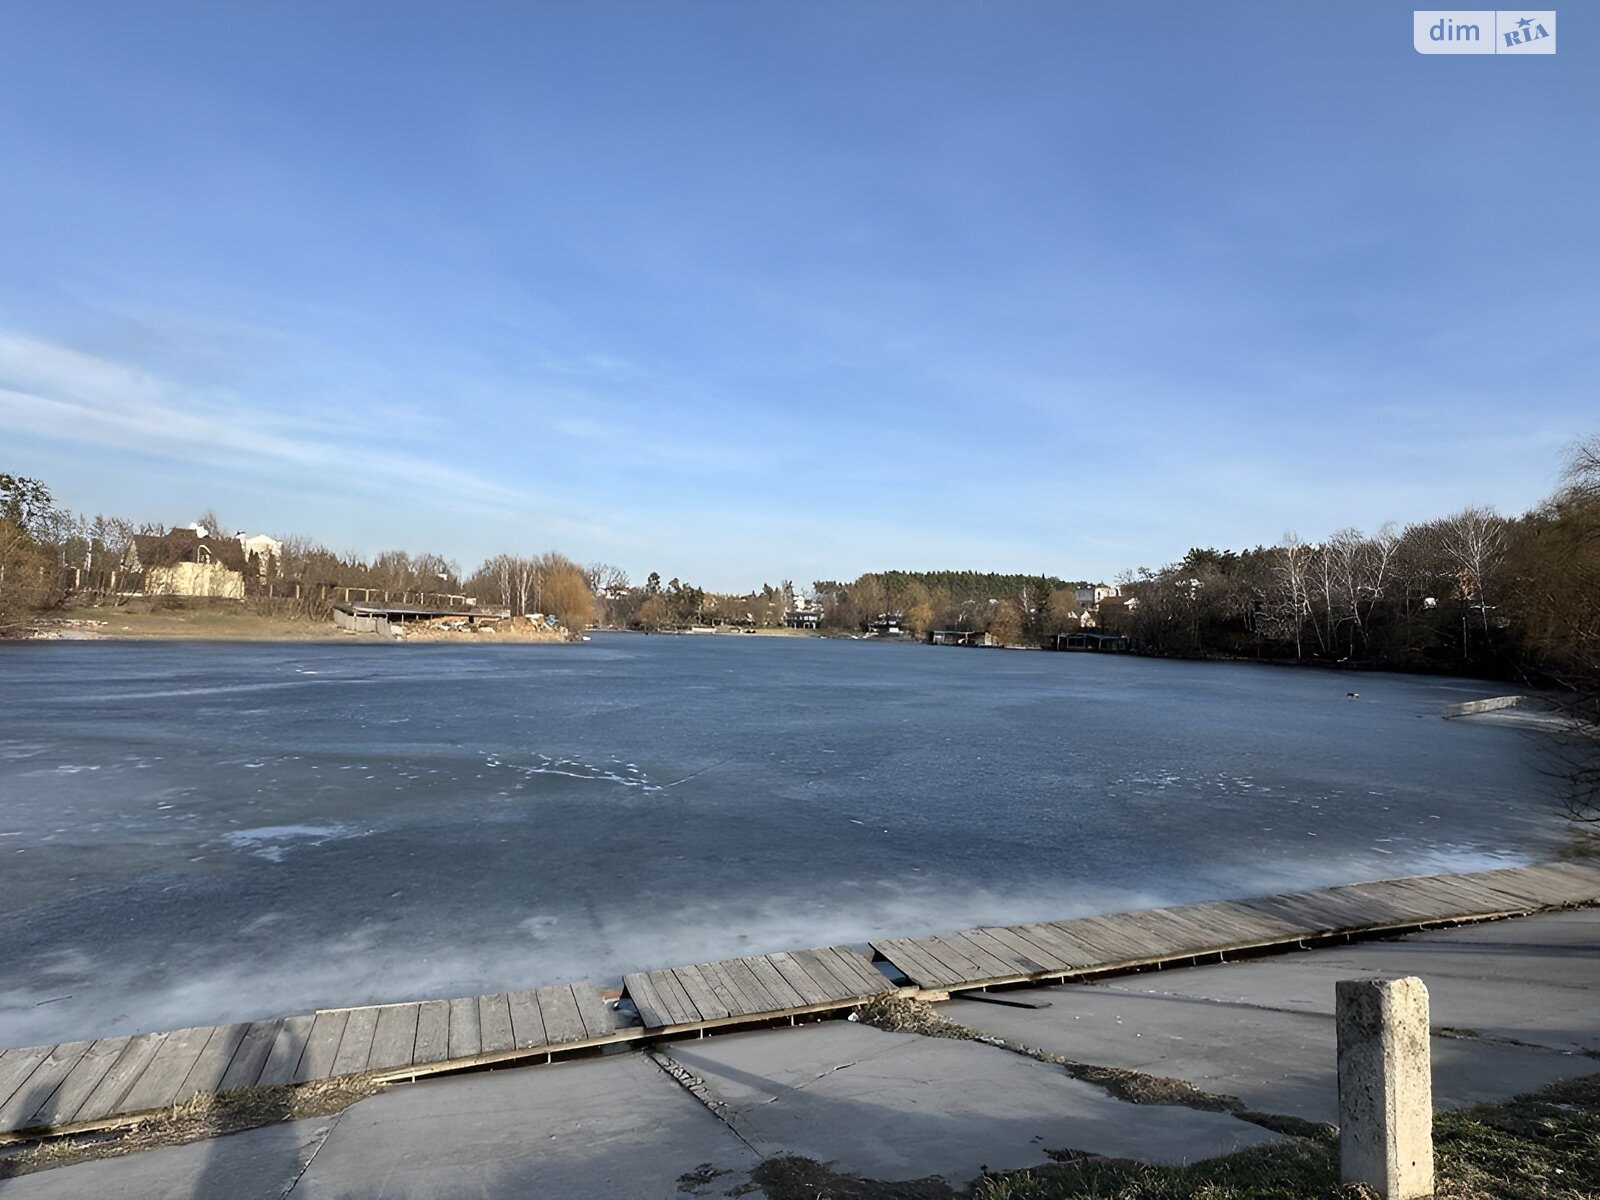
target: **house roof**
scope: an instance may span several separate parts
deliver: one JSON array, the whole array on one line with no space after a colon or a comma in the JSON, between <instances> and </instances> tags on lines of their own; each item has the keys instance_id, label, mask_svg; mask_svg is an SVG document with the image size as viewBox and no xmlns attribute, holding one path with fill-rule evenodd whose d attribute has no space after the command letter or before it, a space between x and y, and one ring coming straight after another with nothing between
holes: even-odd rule
<instances>
[{"instance_id":1,"label":"house roof","mask_svg":"<svg viewBox=\"0 0 1600 1200\"><path fill-rule=\"evenodd\" d=\"M136 535L134 539L135 550L141 567L146 570L197 561L202 547L209 551L212 561L241 574L247 569L244 549L236 539L218 536L201 538L193 529L175 529L166 534L158 536Z\"/></svg>"}]
</instances>

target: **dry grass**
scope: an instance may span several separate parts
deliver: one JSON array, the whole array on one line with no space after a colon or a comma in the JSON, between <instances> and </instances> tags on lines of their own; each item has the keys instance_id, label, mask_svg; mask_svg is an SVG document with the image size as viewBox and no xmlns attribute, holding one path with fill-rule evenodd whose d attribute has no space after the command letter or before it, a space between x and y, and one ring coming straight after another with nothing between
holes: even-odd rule
<instances>
[{"instance_id":1,"label":"dry grass","mask_svg":"<svg viewBox=\"0 0 1600 1200\"><path fill-rule=\"evenodd\" d=\"M173 639L285 641L324 640L350 636L337 629L330 620L314 620L307 617L260 613L238 602L158 605L143 601L123 607L91 607L59 611L34 623L39 630L49 633L55 620L104 622L104 625L82 628L67 627L75 634L87 634L106 639Z\"/></svg>"},{"instance_id":2,"label":"dry grass","mask_svg":"<svg viewBox=\"0 0 1600 1200\"><path fill-rule=\"evenodd\" d=\"M1434 1125L1437 1196L1444 1200L1591 1200L1600 1195L1600 1079L1599 1075L1563 1081L1534 1094L1437 1116ZM1347 1200L1367 1193L1338 1183L1337 1134L1323 1131L1182 1168L1155 1167L1101 1159L1082 1159L1059 1167L1012 1173L981 1180L973 1191L974 1200L1257 1200Z\"/></svg>"},{"instance_id":3,"label":"dry grass","mask_svg":"<svg viewBox=\"0 0 1600 1200\"><path fill-rule=\"evenodd\" d=\"M159 1147L181 1145L220 1135L287 1121L333 1115L380 1091L382 1086L366 1076L348 1076L298 1085L245 1088L220 1094L202 1093L182 1103L146 1114L129 1124L104 1131L44 1138L0 1152L0 1180L93 1159L117 1157Z\"/></svg>"}]
</instances>

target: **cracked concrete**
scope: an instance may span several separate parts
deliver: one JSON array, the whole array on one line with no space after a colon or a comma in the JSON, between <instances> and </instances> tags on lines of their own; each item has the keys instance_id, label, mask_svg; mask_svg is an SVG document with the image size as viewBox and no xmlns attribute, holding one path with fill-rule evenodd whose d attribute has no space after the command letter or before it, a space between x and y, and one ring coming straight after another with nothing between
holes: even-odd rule
<instances>
[{"instance_id":1,"label":"cracked concrete","mask_svg":"<svg viewBox=\"0 0 1600 1200\"><path fill-rule=\"evenodd\" d=\"M422 1082L362 1101L347 1111L292 1195L292 1200L417 1200L469 1196L510 1200L524 1197L610 1195L666 1200L681 1195L680 1177L700 1172L743 1181L761 1159L645 1056L630 1054Z\"/></svg>"},{"instance_id":2,"label":"cracked concrete","mask_svg":"<svg viewBox=\"0 0 1600 1200\"><path fill-rule=\"evenodd\" d=\"M1186 1080L1205 1091L1236 1096L1252 1109L1332 1123L1338 1118L1334 1070L1333 984L1337 979L1417 973L1429 986L1435 1026L1452 1032L1433 1039L1435 1102L1441 1109L1500 1099L1564 1078L1600 1071L1600 1062L1580 1052L1600 1044L1600 1009L1592 1001L1600 982L1600 910L1589 909L1213 966L1164 971L1028 992L1029 998L1050 1000L1051 1008L1031 1010L956 1000L939 1008L945 1016L990 1034L1073 1059Z\"/></svg>"},{"instance_id":3,"label":"cracked concrete","mask_svg":"<svg viewBox=\"0 0 1600 1200\"><path fill-rule=\"evenodd\" d=\"M150 1200L175 1200L225 1197L229 1200L282 1200L291 1193L335 1125L333 1118L316 1118L263 1127L203 1141L53 1169L0 1182L0 1196L7 1200Z\"/></svg>"},{"instance_id":4,"label":"cracked concrete","mask_svg":"<svg viewBox=\"0 0 1600 1200\"><path fill-rule=\"evenodd\" d=\"M796 1029L739 1034L674 1044L659 1052L700 1081L710 1102L752 1147L764 1155L797 1153L866 1179L898 1180L938 1176L951 1183L966 1184L982 1171L1041 1165L1047 1147L1168 1162L1192 1161L1275 1140L1275 1135L1227 1115L1176 1107L1137 1106L1111 1098L1100 1088L1072 1079L1062 1068L980 1043L885 1032L849 1022L831 1022Z\"/></svg>"}]
</instances>

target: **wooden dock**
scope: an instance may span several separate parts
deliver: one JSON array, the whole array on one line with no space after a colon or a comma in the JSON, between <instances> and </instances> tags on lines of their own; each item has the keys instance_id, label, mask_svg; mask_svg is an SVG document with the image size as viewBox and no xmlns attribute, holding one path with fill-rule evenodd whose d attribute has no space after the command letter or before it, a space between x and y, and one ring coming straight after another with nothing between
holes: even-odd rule
<instances>
[{"instance_id":1,"label":"wooden dock","mask_svg":"<svg viewBox=\"0 0 1600 1200\"><path fill-rule=\"evenodd\" d=\"M351 1076L396 1080L496 1063L545 1061L571 1051L724 1027L848 1010L874 998L903 995L931 998L985 987L1082 978L1109 972L1342 937L1521 914L1600 901L1600 865L1557 863L1468 874L1414 877L1296 893L873 942L874 956L910 983L898 983L875 961L851 947L833 946L629 973L615 1007L588 981L455 999L326 1010L274 1019L3 1050L0 1054L0 1139L110 1127L199 1094Z\"/></svg>"},{"instance_id":2,"label":"wooden dock","mask_svg":"<svg viewBox=\"0 0 1600 1200\"><path fill-rule=\"evenodd\" d=\"M913 994L919 989L898 987L864 955L848 947L834 946L634 973L625 977L622 995L633 1002L644 1026L654 1033L664 1034L836 1010L890 994Z\"/></svg>"},{"instance_id":3,"label":"wooden dock","mask_svg":"<svg viewBox=\"0 0 1600 1200\"><path fill-rule=\"evenodd\" d=\"M290 1085L349 1075L400 1079L502 1061L548 1058L554 1054L626 1039L627 1031L618 1031L614 1012L591 982L582 982L463 998L329 1010L253 1022L193 1028L7 1050L0 1054L0 1135L34 1129L85 1129L117 1124L135 1114L183 1102L198 1094L257 1086Z\"/></svg>"},{"instance_id":4,"label":"wooden dock","mask_svg":"<svg viewBox=\"0 0 1600 1200\"><path fill-rule=\"evenodd\" d=\"M1235 901L1218 901L1062 921L976 929L925 937L873 941L874 952L929 994L1020 983L1054 981L1277 946L1467 920L1481 920L1600 900L1600 867L1577 863L1559 863L1459 875L1421 876Z\"/></svg>"}]
</instances>

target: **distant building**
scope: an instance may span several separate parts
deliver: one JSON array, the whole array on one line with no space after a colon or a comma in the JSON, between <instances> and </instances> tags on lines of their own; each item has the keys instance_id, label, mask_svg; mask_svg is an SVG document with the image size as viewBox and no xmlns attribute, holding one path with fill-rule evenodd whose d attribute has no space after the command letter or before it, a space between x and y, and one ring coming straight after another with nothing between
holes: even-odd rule
<instances>
[{"instance_id":1,"label":"distant building","mask_svg":"<svg viewBox=\"0 0 1600 1200\"><path fill-rule=\"evenodd\" d=\"M815 607L806 608L798 606L786 612L784 620L786 627L800 629L815 629L819 628L822 613L820 609Z\"/></svg>"},{"instance_id":2,"label":"distant building","mask_svg":"<svg viewBox=\"0 0 1600 1200\"><path fill-rule=\"evenodd\" d=\"M127 574L142 577L142 589L146 594L243 599L248 585L253 585L269 575L271 565L281 552L281 543L265 535L227 537L199 525L173 529L165 535L136 535L123 564Z\"/></svg>"},{"instance_id":3,"label":"distant building","mask_svg":"<svg viewBox=\"0 0 1600 1200\"><path fill-rule=\"evenodd\" d=\"M899 611L881 613L866 623L868 631L880 635L898 635L901 631L901 624L905 615Z\"/></svg>"},{"instance_id":4,"label":"distant building","mask_svg":"<svg viewBox=\"0 0 1600 1200\"><path fill-rule=\"evenodd\" d=\"M1121 591L1119 587L1102 583L1085 587L1077 588L1075 592L1075 603L1082 607L1091 608L1099 604L1106 599L1119 596Z\"/></svg>"},{"instance_id":5,"label":"distant building","mask_svg":"<svg viewBox=\"0 0 1600 1200\"><path fill-rule=\"evenodd\" d=\"M927 635L928 645L990 646L994 643L986 630L940 629L942 630L930 630Z\"/></svg>"},{"instance_id":6,"label":"distant building","mask_svg":"<svg viewBox=\"0 0 1600 1200\"><path fill-rule=\"evenodd\" d=\"M247 557L254 555L258 557L264 574L269 560L280 560L282 553L282 543L278 540L263 534L247 536L241 531L236 536Z\"/></svg>"},{"instance_id":7,"label":"distant building","mask_svg":"<svg viewBox=\"0 0 1600 1200\"><path fill-rule=\"evenodd\" d=\"M1084 630L1079 632L1058 633L1054 640L1054 649L1060 651L1082 651L1108 653L1123 653L1129 651L1129 639L1122 635Z\"/></svg>"}]
</instances>

